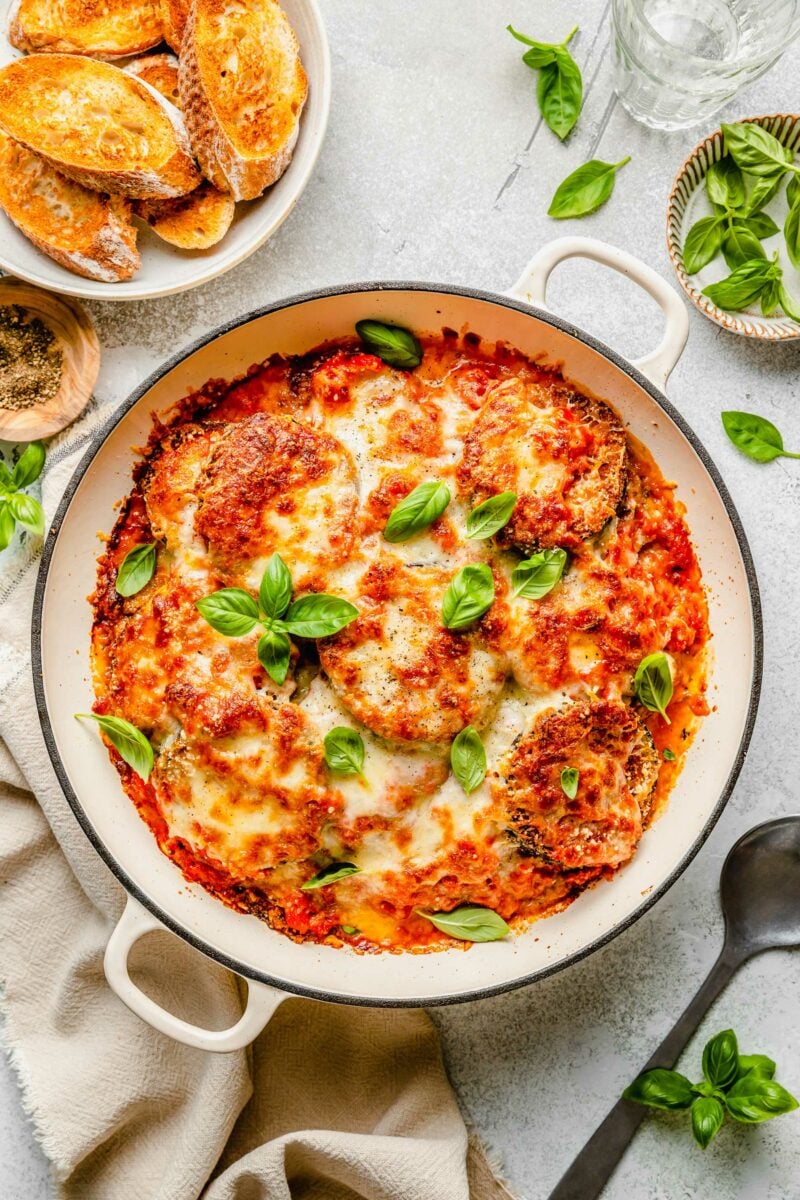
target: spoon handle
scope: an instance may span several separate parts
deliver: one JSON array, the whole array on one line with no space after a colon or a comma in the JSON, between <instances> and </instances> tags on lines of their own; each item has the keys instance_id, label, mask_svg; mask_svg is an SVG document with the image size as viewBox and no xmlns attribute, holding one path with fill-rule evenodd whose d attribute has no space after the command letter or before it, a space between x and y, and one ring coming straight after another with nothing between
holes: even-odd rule
<instances>
[{"instance_id":1,"label":"spoon handle","mask_svg":"<svg viewBox=\"0 0 800 1200\"><path fill-rule=\"evenodd\" d=\"M611 1177L647 1111L645 1107L620 1098L576 1157L551 1194L548 1200L596 1200ZM672 1029L642 1070L660 1067L672 1068L712 1003L745 958L726 943L708 976Z\"/></svg>"}]
</instances>

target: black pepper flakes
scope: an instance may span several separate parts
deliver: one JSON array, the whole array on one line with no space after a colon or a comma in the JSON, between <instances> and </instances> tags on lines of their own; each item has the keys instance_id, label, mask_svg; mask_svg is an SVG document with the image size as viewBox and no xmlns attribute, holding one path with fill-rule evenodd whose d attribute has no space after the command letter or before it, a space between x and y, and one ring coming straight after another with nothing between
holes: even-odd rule
<instances>
[{"instance_id":1,"label":"black pepper flakes","mask_svg":"<svg viewBox=\"0 0 800 1200\"><path fill-rule=\"evenodd\" d=\"M63 364L63 354L53 331L39 318L18 305L0 305L0 409L19 411L47 402L55 396L60 386Z\"/></svg>"}]
</instances>

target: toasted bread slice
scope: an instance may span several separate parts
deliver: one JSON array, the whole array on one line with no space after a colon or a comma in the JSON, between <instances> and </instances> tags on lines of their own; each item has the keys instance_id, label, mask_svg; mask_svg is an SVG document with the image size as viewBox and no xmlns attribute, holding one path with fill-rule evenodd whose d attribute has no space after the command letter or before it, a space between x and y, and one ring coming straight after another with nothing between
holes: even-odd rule
<instances>
[{"instance_id":1,"label":"toasted bread slice","mask_svg":"<svg viewBox=\"0 0 800 1200\"><path fill-rule=\"evenodd\" d=\"M164 39L176 54L180 54L181 50L183 37L190 7L190 0L162 0L162 21L164 32Z\"/></svg>"},{"instance_id":2,"label":"toasted bread slice","mask_svg":"<svg viewBox=\"0 0 800 1200\"><path fill-rule=\"evenodd\" d=\"M180 113L153 88L118 67L86 57L60 54L38 54L13 61L0 69L0 129L49 161L55 169L91 189L142 198L180 196L194 189L200 182Z\"/></svg>"},{"instance_id":3,"label":"toasted bread slice","mask_svg":"<svg viewBox=\"0 0 800 1200\"><path fill-rule=\"evenodd\" d=\"M164 36L163 13L159 0L43 0L18 0L9 20L8 37L13 45L27 52L37 51L81 54L107 59L137 54L159 43Z\"/></svg>"},{"instance_id":4,"label":"toasted bread slice","mask_svg":"<svg viewBox=\"0 0 800 1200\"><path fill-rule=\"evenodd\" d=\"M154 88L172 104L180 108L178 85L178 59L171 53L160 53L140 57L126 65L124 69Z\"/></svg>"},{"instance_id":5,"label":"toasted bread slice","mask_svg":"<svg viewBox=\"0 0 800 1200\"><path fill-rule=\"evenodd\" d=\"M141 200L133 202L136 215L145 220L162 239L180 248L192 250L209 248L220 241L230 227L234 213L235 203L231 194L222 192L205 180L197 189L185 196L163 200Z\"/></svg>"},{"instance_id":6,"label":"toasted bread slice","mask_svg":"<svg viewBox=\"0 0 800 1200\"><path fill-rule=\"evenodd\" d=\"M192 146L205 175L220 189L229 190L236 199L253 199L277 180L289 164L299 130L299 119L307 95L307 79L300 60L297 40L286 17L276 0L193 0L182 44L179 70L181 102Z\"/></svg>"},{"instance_id":7,"label":"toasted bread slice","mask_svg":"<svg viewBox=\"0 0 800 1200\"><path fill-rule=\"evenodd\" d=\"M19 229L40 250L70 271L88 278L105 282L116 282L129 279L141 265L136 247L136 231L130 220L131 211L129 203L120 197L108 197L87 189L57 173L48 163L0 132L0 206Z\"/></svg>"}]
</instances>

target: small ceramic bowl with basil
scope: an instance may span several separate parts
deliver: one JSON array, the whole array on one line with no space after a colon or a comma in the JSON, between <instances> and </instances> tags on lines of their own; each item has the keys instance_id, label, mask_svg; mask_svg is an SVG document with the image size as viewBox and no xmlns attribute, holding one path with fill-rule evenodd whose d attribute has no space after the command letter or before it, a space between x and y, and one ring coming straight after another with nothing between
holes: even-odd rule
<instances>
[{"instance_id":1,"label":"small ceramic bowl with basil","mask_svg":"<svg viewBox=\"0 0 800 1200\"><path fill-rule=\"evenodd\" d=\"M772 341L800 338L800 115L769 115L726 125L703 140L691 153L678 172L670 194L667 215L667 247L680 284L692 303L711 320L728 330L744 336Z\"/></svg>"}]
</instances>

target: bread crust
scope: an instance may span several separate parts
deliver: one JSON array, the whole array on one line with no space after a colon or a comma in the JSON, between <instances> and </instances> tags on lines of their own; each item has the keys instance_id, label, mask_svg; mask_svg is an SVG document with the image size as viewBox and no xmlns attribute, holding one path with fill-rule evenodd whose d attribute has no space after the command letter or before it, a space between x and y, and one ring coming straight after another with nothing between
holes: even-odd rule
<instances>
[{"instance_id":1,"label":"bread crust","mask_svg":"<svg viewBox=\"0 0 800 1200\"><path fill-rule=\"evenodd\" d=\"M198 250L207 249L215 245L225 236L233 220L235 205L233 197L228 193L220 191L205 179L198 188L184 196L168 199L137 200L133 202L135 214L147 223L160 238L170 244L185 250Z\"/></svg>"},{"instance_id":2,"label":"bread crust","mask_svg":"<svg viewBox=\"0 0 800 1200\"><path fill-rule=\"evenodd\" d=\"M195 0L190 9L182 42L179 75L180 98L191 143L205 175L221 190L229 190L236 200L256 198L283 174L290 162L299 132L299 121L307 93L307 79L300 60L297 40L276 0ZM234 20L237 13L255 26L257 14L276 35L270 40L270 53L259 57L240 48ZM275 92L269 93L267 79L281 77Z\"/></svg>"},{"instance_id":3,"label":"bread crust","mask_svg":"<svg viewBox=\"0 0 800 1200\"><path fill-rule=\"evenodd\" d=\"M162 10L157 0L117 0L116 12L112 0L62 0L57 4L44 0L17 0L9 17L8 38L12 45L26 52L75 53L107 60L138 54L158 44L164 36Z\"/></svg>"}]
</instances>

